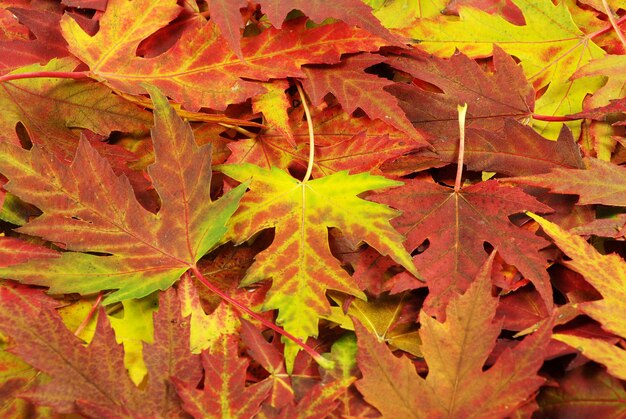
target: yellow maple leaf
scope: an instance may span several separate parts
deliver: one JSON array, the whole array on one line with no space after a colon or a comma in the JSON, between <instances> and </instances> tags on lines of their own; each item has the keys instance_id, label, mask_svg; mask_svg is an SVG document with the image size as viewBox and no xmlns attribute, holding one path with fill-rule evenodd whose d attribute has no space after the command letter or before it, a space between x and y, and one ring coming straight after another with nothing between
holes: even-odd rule
<instances>
[{"instance_id":1,"label":"yellow maple leaf","mask_svg":"<svg viewBox=\"0 0 626 419\"><path fill-rule=\"evenodd\" d=\"M626 339L626 324L624 320L626 316L626 262L616 254L603 255L598 252L581 237L567 232L557 225L533 214L528 214L541 225L543 229L554 241L561 250L573 260L562 263L584 276L585 280L595 287L603 296L603 300L587 302L580 305L582 311L601 324L604 329ZM593 339L563 334L554 334L553 338L578 349L587 357L606 366L609 373L620 379L626 379L626 351L599 339Z\"/></svg>"}]
</instances>

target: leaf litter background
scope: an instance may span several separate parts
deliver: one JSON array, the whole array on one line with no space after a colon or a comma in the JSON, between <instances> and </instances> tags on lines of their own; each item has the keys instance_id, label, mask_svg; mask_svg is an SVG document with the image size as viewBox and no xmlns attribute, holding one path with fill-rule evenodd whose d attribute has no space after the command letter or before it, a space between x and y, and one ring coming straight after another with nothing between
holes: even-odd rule
<instances>
[{"instance_id":1,"label":"leaf litter background","mask_svg":"<svg viewBox=\"0 0 626 419\"><path fill-rule=\"evenodd\" d=\"M276 2L111 0L15 1L0 1L0 343L0 411L3 417L299 417L620 417L626 414L626 268L624 243L626 232L626 117L626 7L621 1L581 0L322 1L318 0ZM459 150L458 105L468 103L462 185L454 190ZM310 102L316 147L311 179L304 179L309 161L309 138L302 101ZM270 321L309 345L307 350L266 326Z\"/></svg>"}]
</instances>

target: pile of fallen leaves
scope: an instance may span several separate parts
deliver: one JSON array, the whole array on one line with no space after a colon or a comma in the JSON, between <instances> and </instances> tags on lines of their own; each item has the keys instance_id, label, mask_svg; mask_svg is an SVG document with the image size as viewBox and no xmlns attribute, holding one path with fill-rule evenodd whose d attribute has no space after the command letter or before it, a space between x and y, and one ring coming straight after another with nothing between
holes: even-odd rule
<instances>
[{"instance_id":1,"label":"pile of fallen leaves","mask_svg":"<svg viewBox=\"0 0 626 419\"><path fill-rule=\"evenodd\" d=\"M300 417L305 418L342 417L620 417L626 415L626 178L626 7L621 0L342 0L240 1L231 0L0 0L0 416L5 417Z\"/></svg>"}]
</instances>

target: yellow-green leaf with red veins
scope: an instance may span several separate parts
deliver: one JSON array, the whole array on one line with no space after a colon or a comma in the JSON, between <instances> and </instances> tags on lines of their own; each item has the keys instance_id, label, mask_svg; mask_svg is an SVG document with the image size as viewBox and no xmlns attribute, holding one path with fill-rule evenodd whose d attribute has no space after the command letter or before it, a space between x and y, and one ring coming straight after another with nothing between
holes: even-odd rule
<instances>
[{"instance_id":1,"label":"yellow-green leaf with red veins","mask_svg":"<svg viewBox=\"0 0 626 419\"><path fill-rule=\"evenodd\" d=\"M0 107L3 111L0 121L0 137L19 145L20 141L15 127L19 123L23 124L32 142L44 146L62 159L71 160L78 144L78 136L72 129L84 128L106 137L113 131L133 132L138 131L147 131L151 118L150 113L114 95L110 89L100 83L89 80L78 80L58 78L30 78L0 82ZM73 58L52 59L45 67L35 64L15 70L12 74L45 71L69 72L75 69L79 63ZM115 155L127 151L119 147L102 143L96 146L107 154Z\"/></svg>"},{"instance_id":2,"label":"yellow-green leaf with red veins","mask_svg":"<svg viewBox=\"0 0 626 419\"><path fill-rule=\"evenodd\" d=\"M254 112L262 112L264 119L264 124L274 129L284 135L290 146L295 147L295 143L292 131L289 122L289 115L287 111L290 108L291 104L285 91L289 88L289 82L285 80L271 80L273 81L261 84L268 91L252 98L252 108Z\"/></svg>"},{"instance_id":3,"label":"yellow-green leaf with red veins","mask_svg":"<svg viewBox=\"0 0 626 419\"><path fill-rule=\"evenodd\" d=\"M155 330L154 344L144 346L144 357L148 371L148 377L143 389L136 387L125 373L122 347L116 343L113 331L108 324L107 316L101 310L94 338L87 347L66 328L58 314L51 307L44 307L19 288L1 287L0 292L0 330L9 336L11 344L9 351L18 356L38 370L50 376L51 381L25 393L23 397L39 405L50 406L58 413L81 413L89 417L180 417L184 415L177 397L171 390L173 377L188 383L197 383L201 376L200 357L188 353L189 331L181 315L176 293L173 289L161 295L159 309L154 317Z\"/></svg>"},{"instance_id":4,"label":"yellow-green leaf with red veins","mask_svg":"<svg viewBox=\"0 0 626 419\"><path fill-rule=\"evenodd\" d=\"M139 298L160 289L167 289L221 239L226 230L225 224L236 208L246 185L241 186L215 202L211 201L209 187L211 179L211 146L196 146L190 127L178 117L163 95L153 88L149 88L155 104L155 126L152 133L157 161L147 169L162 205L157 214L148 211L138 203L126 177L116 177L108 163L85 141L80 142L74 161L69 166L35 145L31 152L8 143L0 143L0 172L10 180L5 188L24 200L37 206L44 214L18 229L22 233L41 237L71 250L52 260L35 260L0 270L0 277L14 279L25 283L49 286L51 293L93 293L102 290L118 290L106 298L105 304L131 298ZM80 252L95 252L108 254L103 256Z\"/></svg>"},{"instance_id":5,"label":"yellow-green leaf with red veins","mask_svg":"<svg viewBox=\"0 0 626 419\"><path fill-rule=\"evenodd\" d=\"M241 201L240 207L231 220L227 238L241 244L259 231L275 227L275 237L270 247L257 255L242 284L246 285L269 278L273 284L264 303L264 310L278 309L277 323L283 326L287 331L304 340L310 336L318 336L318 318L331 312L325 293L327 289L338 290L362 298L366 297L330 251L328 241L328 228L338 227L354 248L363 240L383 254L387 254L413 274L418 275L409 255L401 244L404 238L391 227L389 220L398 216L398 212L388 207L361 199L357 196L367 191L401 185L401 183L366 173L351 176L346 171L304 182L277 168L266 170L250 164L219 166L219 171L240 182L250 180L249 191ZM298 349L292 342L286 342L286 365L292 365Z\"/></svg>"},{"instance_id":6,"label":"yellow-green leaf with red veins","mask_svg":"<svg viewBox=\"0 0 626 419\"><path fill-rule=\"evenodd\" d=\"M420 48L443 57L450 57L457 49L473 57L483 57L491 55L492 44L497 44L509 54L519 59L529 80L537 90L548 87L536 103L535 113L546 115L564 115L581 111L583 98L601 86L600 78L573 80L569 79L578 69L590 61L605 56L604 51L582 32L573 21L566 2L562 1L556 5L550 0L513 0L514 4L522 11L526 25L516 25L497 15L492 15L480 9L458 5L460 19L455 16L439 16L435 18L419 20L406 30L406 34L416 39ZM543 136L556 139L560 128L550 123L537 121L533 124ZM572 129L578 127L578 123L569 123Z\"/></svg>"},{"instance_id":7,"label":"yellow-green leaf with red veins","mask_svg":"<svg viewBox=\"0 0 626 419\"><path fill-rule=\"evenodd\" d=\"M399 231L407 236L406 248L412 251L428 240L428 248L414 257L415 264L426 280L430 292L425 302L425 309L432 314L442 315L447 304L457 291L463 291L468 288L482 263L488 258L483 243L488 243L497 248L499 253L506 262L514 266L528 279L532 281L548 308L552 306L552 292L549 276L545 270L546 260L538 253L548 242L529 231L518 227L509 220L508 216L535 208L539 212L552 212L551 208L541 203L518 188L502 185L496 179L464 187L458 193L449 187L421 179L409 179L404 186L373 196L372 200L390 205L403 211L403 215L394 220L393 224Z\"/></svg>"},{"instance_id":8,"label":"yellow-green leaf with red veins","mask_svg":"<svg viewBox=\"0 0 626 419\"><path fill-rule=\"evenodd\" d=\"M225 109L228 104L241 102L265 91L259 83L241 78L265 81L273 78L302 77L301 65L311 63L337 63L343 53L376 50L386 42L362 30L339 22L310 29L306 29L306 18L287 21L281 30L269 28L257 36L242 38L243 61L232 51L213 22L199 23L186 30L175 45L165 53L151 58L137 57L135 52L141 41L174 19L181 11L175 0L154 1L150 0L110 0L100 23L100 29L94 37L90 36L67 14L60 22L71 52L88 65L94 76L105 80L113 87L132 94L144 93L141 82L153 84L189 109L195 111L202 107Z\"/></svg>"},{"instance_id":9,"label":"yellow-green leaf with red veins","mask_svg":"<svg viewBox=\"0 0 626 419\"><path fill-rule=\"evenodd\" d=\"M199 353L203 350L207 349L211 350L217 343L226 336L236 334L240 326L240 321L232 307L223 302L209 315L206 314L202 306L194 283L189 276L185 275L178 284L177 289L181 304L181 311L184 316L190 318L190 349L192 353Z\"/></svg>"},{"instance_id":10,"label":"yellow-green leaf with red veins","mask_svg":"<svg viewBox=\"0 0 626 419\"><path fill-rule=\"evenodd\" d=\"M351 114L358 108L362 109L371 119L379 119L412 137L418 140L423 140L422 135L417 132L399 105L397 99L391 94L384 90L384 87L394 84L394 82L375 75L366 73L365 69L385 61L384 57L371 54L361 54L356 56L346 58L339 64L331 66L307 66L302 69L307 77L302 81L306 91L310 96L314 105L320 105L328 93L332 93L337 99L345 111Z\"/></svg>"},{"instance_id":11,"label":"yellow-green leaf with red veins","mask_svg":"<svg viewBox=\"0 0 626 419\"><path fill-rule=\"evenodd\" d=\"M238 356L238 335L230 334L217 341L211 351L202 352L202 362L205 372L203 390L196 390L196 383L183 382L175 378L173 380L177 392L181 399L184 409L196 419L211 418L253 418L259 411L262 403L269 393L272 387L269 381L265 380L247 387L245 385L249 360Z\"/></svg>"},{"instance_id":12,"label":"yellow-green leaf with red veins","mask_svg":"<svg viewBox=\"0 0 626 419\"><path fill-rule=\"evenodd\" d=\"M313 110L312 116L316 142L315 158L312 172L314 176L323 176L347 169L353 174L361 172L376 172L383 163L413 150L427 146L426 142L422 140L418 141L408 138L402 132L394 130L379 120L372 120L366 117L353 118L336 106L320 111ZM226 164L241 163L251 163L264 168L278 167L284 170L295 167L305 169L308 161L309 147L308 129L302 123L301 113L293 111L290 117L289 125L295 139L295 147L291 146L279 131L272 129L254 138L233 142L227 145L232 152L227 160Z\"/></svg>"},{"instance_id":13,"label":"yellow-green leaf with red veins","mask_svg":"<svg viewBox=\"0 0 626 419\"><path fill-rule=\"evenodd\" d=\"M551 323L547 322L533 335L525 339L512 350L508 349L501 354L495 364L485 371L485 364L494 347L501 330L500 322L494 321L498 300L491 295L492 285L490 275L493 255L481 268L472 286L462 295L455 294L447 308L446 322L441 322L429 316L424 311L420 313L422 348L424 359L428 366L428 374L425 379L418 375L412 362L406 357L396 358L386 345L371 334L361 324L356 323L358 349L357 362L364 377L355 384L366 400L378 409L384 417L421 418L445 417L450 418L502 418L514 413L545 381L536 373L542 365L551 334Z\"/></svg>"},{"instance_id":14,"label":"yellow-green leaf with red veins","mask_svg":"<svg viewBox=\"0 0 626 419\"><path fill-rule=\"evenodd\" d=\"M601 324L604 329L626 339L626 324L624 320L626 316L626 261L616 254L602 255L581 237L567 232L557 225L535 215L531 215L556 244L572 260L561 262L566 266L581 274L602 296L603 300L580 303L580 307L583 312ZM555 334L554 338L580 350L587 357L606 366L610 374L622 380L626 379L626 350L602 340L563 334Z\"/></svg>"}]
</instances>

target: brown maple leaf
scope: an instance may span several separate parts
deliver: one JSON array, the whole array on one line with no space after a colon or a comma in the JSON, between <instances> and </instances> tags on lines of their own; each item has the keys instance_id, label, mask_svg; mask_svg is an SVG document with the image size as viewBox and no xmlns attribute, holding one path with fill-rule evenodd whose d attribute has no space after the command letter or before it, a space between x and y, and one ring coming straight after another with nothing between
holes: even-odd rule
<instances>
[{"instance_id":1,"label":"brown maple leaf","mask_svg":"<svg viewBox=\"0 0 626 419\"><path fill-rule=\"evenodd\" d=\"M492 257L481 268L474 282L463 296L455 294L448 305L446 319L443 323L432 318L424 312L420 313L422 349L429 373L425 379L419 376L410 360L406 357L396 358L386 346L367 332L363 326L356 324L359 349L357 360L364 377L355 384L367 401L375 407L386 417L426 418L437 417L477 417L500 418L513 413L545 380L536 374L543 362L545 351L550 340L551 322L547 322L532 336L525 339L512 350L505 350L496 363L485 371L484 366L500 332L500 325L494 321L498 300L490 295L492 287L490 277Z\"/></svg>"}]
</instances>

